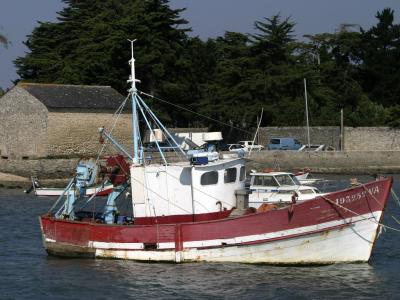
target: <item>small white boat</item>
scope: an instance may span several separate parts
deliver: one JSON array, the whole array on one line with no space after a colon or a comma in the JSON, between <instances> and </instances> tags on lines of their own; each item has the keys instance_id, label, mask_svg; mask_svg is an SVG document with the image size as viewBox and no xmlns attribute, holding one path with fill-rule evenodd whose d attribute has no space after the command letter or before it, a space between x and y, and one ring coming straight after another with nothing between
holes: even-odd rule
<instances>
[{"instance_id":1,"label":"small white boat","mask_svg":"<svg viewBox=\"0 0 400 300\"><path fill-rule=\"evenodd\" d=\"M315 178L307 171L302 171L294 173L294 175L301 185L311 185L315 184L324 180L325 179L319 178Z\"/></svg>"},{"instance_id":2,"label":"small white boat","mask_svg":"<svg viewBox=\"0 0 400 300\"><path fill-rule=\"evenodd\" d=\"M93 187L91 188L87 188L85 192L85 196L88 197L93 196L91 195L95 194L98 196L105 196L112 192L113 186L114 188L113 184L109 184L109 185ZM34 190L34 194L37 196L60 196L64 192L64 188L48 188L42 187L36 188L35 186Z\"/></svg>"},{"instance_id":3,"label":"small white boat","mask_svg":"<svg viewBox=\"0 0 400 300\"><path fill-rule=\"evenodd\" d=\"M323 194L315 187L302 185L294 174L286 172L256 172L254 173L250 173L250 184L249 207L259 208L262 204L291 203L293 200L293 196L295 201L302 201L312 199Z\"/></svg>"}]
</instances>

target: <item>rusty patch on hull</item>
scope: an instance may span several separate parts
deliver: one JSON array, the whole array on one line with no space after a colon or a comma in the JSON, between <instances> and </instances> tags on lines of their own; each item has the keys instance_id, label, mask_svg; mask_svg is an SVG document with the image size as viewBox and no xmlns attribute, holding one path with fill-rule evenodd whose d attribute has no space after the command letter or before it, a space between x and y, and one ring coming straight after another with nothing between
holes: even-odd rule
<instances>
[{"instance_id":1,"label":"rusty patch on hull","mask_svg":"<svg viewBox=\"0 0 400 300\"><path fill-rule=\"evenodd\" d=\"M73 245L56 243L52 242L44 242L44 246L46 250L49 255L61 257L80 258L95 258L95 249L92 248Z\"/></svg>"}]
</instances>

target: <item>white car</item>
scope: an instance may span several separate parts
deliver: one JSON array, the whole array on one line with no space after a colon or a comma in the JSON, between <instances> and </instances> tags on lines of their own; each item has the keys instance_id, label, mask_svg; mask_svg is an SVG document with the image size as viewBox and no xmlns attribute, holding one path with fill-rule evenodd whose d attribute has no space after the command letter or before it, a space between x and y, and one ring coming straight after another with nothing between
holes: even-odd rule
<instances>
[{"instance_id":1,"label":"white car","mask_svg":"<svg viewBox=\"0 0 400 300\"><path fill-rule=\"evenodd\" d=\"M233 152L247 152L247 150L243 145L237 144L228 144L228 151Z\"/></svg>"},{"instance_id":2,"label":"white car","mask_svg":"<svg viewBox=\"0 0 400 300\"><path fill-rule=\"evenodd\" d=\"M243 146L244 149L246 149L246 151L260 151L264 149L264 147L255 143L252 142L254 141L239 141L238 144Z\"/></svg>"},{"instance_id":3,"label":"white car","mask_svg":"<svg viewBox=\"0 0 400 300\"><path fill-rule=\"evenodd\" d=\"M309 145L307 144L300 147L298 151L324 151L326 147L322 144L311 144Z\"/></svg>"}]
</instances>

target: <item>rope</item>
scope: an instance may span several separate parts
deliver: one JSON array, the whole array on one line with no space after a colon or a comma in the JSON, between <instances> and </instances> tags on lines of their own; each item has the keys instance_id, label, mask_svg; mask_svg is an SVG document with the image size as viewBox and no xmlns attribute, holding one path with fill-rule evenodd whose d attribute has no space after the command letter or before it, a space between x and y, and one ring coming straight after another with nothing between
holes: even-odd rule
<instances>
[{"instance_id":1,"label":"rope","mask_svg":"<svg viewBox=\"0 0 400 300\"><path fill-rule=\"evenodd\" d=\"M400 200L396 193L395 193L393 189L391 189L391 193L393 197L396 201L399 207L400 207Z\"/></svg>"},{"instance_id":2,"label":"rope","mask_svg":"<svg viewBox=\"0 0 400 300\"><path fill-rule=\"evenodd\" d=\"M390 226L385 225L375 220L372 220L371 218L367 218L345 207L337 203L322 195L321 196L321 197L330 203L343 209L355 215L360 217L364 220L369 221L373 223L383 227L385 229L389 229L398 232L400 232L400 229L395 228ZM373 218L375 219L375 217Z\"/></svg>"},{"instance_id":3,"label":"rope","mask_svg":"<svg viewBox=\"0 0 400 300\"><path fill-rule=\"evenodd\" d=\"M382 205L370 191L366 188L364 184L361 184L361 185L372 197L381 207ZM400 205L398 196L396 194L392 188L391 187L391 192L392 196L396 199L398 204ZM400 223L397 219L396 217L391 214L390 216L399 224L400 224Z\"/></svg>"},{"instance_id":4,"label":"rope","mask_svg":"<svg viewBox=\"0 0 400 300\"><path fill-rule=\"evenodd\" d=\"M252 134L253 133L243 129L242 129L221 121L217 120L202 114L196 112L181 106L162 99L152 95L146 93L141 91L138 91L139 93L147 96L159 101L166 103L170 105L195 114L204 118L220 124L237 130L240 131L244 132L248 134Z\"/></svg>"}]
</instances>

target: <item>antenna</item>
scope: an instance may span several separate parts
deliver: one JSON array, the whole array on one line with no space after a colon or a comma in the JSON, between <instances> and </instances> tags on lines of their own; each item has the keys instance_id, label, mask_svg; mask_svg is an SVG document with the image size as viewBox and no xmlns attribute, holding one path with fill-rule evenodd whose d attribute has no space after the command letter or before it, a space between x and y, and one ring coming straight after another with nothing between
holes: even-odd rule
<instances>
[{"instance_id":1,"label":"antenna","mask_svg":"<svg viewBox=\"0 0 400 300\"><path fill-rule=\"evenodd\" d=\"M135 74L135 60L134 58L133 43L138 40L137 39L131 40L128 39L128 40L131 44L131 59L129 62L129 63L131 67L131 74L129 79L130 80L126 81L131 83L131 90L133 93L137 93L136 82L140 83L140 80L136 79Z\"/></svg>"},{"instance_id":2,"label":"antenna","mask_svg":"<svg viewBox=\"0 0 400 300\"><path fill-rule=\"evenodd\" d=\"M133 48L133 43L137 40L135 39L133 40L128 40L131 44L131 59L129 63L131 67L131 73L130 77L128 81L129 82L131 83L131 88L129 92L131 93L132 103L132 125L133 145L134 151L133 160L134 164L138 164L139 162L139 150L138 143L139 135L137 105L137 93L136 82L141 82L135 78L135 62Z\"/></svg>"}]
</instances>

